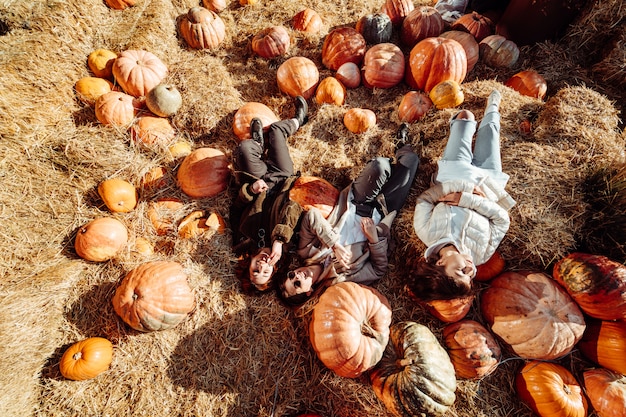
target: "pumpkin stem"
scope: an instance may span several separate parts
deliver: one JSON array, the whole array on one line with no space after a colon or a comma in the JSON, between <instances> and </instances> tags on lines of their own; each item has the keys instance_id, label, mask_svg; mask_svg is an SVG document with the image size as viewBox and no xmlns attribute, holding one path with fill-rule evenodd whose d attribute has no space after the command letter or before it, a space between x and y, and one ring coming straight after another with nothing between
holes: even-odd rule
<instances>
[{"instance_id":1,"label":"pumpkin stem","mask_svg":"<svg viewBox=\"0 0 626 417\"><path fill-rule=\"evenodd\" d=\"M361 325L361 332L364 336L376 339L378 340L380 337L380 333L373 329L369 323L370 322L363 322Z\"/></svg>"},{"instance_id":2,"label":"pumpkin stem","mask_svg":"<svg viewBox=\"0 0 626 417\"><path fill-rule=\"evenodd\" d=\"M403 358L396 361L396 366L399 368L403 368L412 364L413 362L413 360L408 358Z\"/></svg>"},{"instance_id":3,"label":"pumpkin stem","mask_svg":"<svg viewBox=\"0 0 626 417\"><path fill-rule=\"evenodd\" d=\"M80 351L76 352L72 357L72 359L76 361L81 359L82 357L82 352Z\"/></svg>"},{"instance_id":4,"label":"pumpkin stem","mask_svg":"<svg viewBox=\"0 0 626 417\"><path fill-rule=\"evenodd\" d=\"M566 395L571 395L572 393L571 389L570 388L567 384L564 384L563 387L563 389Z\"/></svg>"}]
</instances>

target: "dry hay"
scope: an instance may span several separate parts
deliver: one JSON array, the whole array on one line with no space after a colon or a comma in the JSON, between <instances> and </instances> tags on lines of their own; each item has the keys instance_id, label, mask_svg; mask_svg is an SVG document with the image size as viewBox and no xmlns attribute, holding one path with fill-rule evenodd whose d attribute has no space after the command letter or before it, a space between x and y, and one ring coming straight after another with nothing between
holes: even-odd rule
<instances>
[{"instance_id":1,"label":"dry hay","mask_svg":"<svg viewBox=\"0 0 626 417\"><path fill-rule=\"evenodd\" d=\"M151 201L164 197L179 198L184 205L179 217L198 208L227 216L233 189L214 198L194 200L184 195L174 183L179 161L160 148L147 149L134 143L127 131L99 125L91 108L76 100L72 86L80 78L89 75L85 59L94 49L145 49L158 55L170 68L169 79L183 94L183 107L171 120L181 138L196 147L211 146L230 154L236 143L231 127L234 111L247 101L262 101L283 118L293 115L293 101L278 91L274 72L283 59L263 60L250 53L250 36L267 25L287 22L305 4L281 0L254 7L241 7L233 1L222 14L228 33L223 45L213 52L188 50L176 32L175 20L197 2L187 1L139 0L135 7L122 11L110 10L101 0L5 2L0 8L2 26L0 68L1 206L0 228L5 254L1 260L0 353L2 360L0 414L4 416L51 415L173 415L292 416L308 410L327 416L388 415L363 377L353 381L337 377L320 364L308 341L307 326L311 310L288 311L271 295L253 297L242 294L233 272L234 257L230 250L230 233L189 240L179 239L175 230L159 236L146 216ZM512 227L501 247L510 267L542 268L576 247L581 226L592 213L577 193L588 169L610 164L623 153L626 136L617 130L618 114L610 101L596 89L592 75L569 59L566 47L553 54L533 53L549 46L545 44L524 51L518 68L492 69L479 63L465 83L466 106L480 118L486 97L494 87L503 91L502 140L504 170L512 175L508 188L518 203L512 212ZM396 110L406 85L386 90L349 89L346 107L311 105L311 121L289 140L296 165L305 174L319 175L343 188L371 156L392 154L392 137L398 124ZM198 305L188 320L171 330L144 335L131 330L115 315L109 303L117 282L133 267L150 259L173 259L185 265ZM442 325L404 292L405 267L424 249L412 231L412 209L418 194L426 188L446 139L451 110L433 111L411 126L412 139L423 160L406 207L394 225L395 245L388 276L375 286L391 300L395 321L414 320L426 324L439 336ZM94 189L103 179L120 176L138 185L145 172L158 165L168 169L168 186L158 190L142 189L140 204L132 213L115 215L131 230L129 246L117 259L97 265L77 258L72 245L77 228L91 219L110 215ZM518 402L510 383L520 361L509 357L494 374L480 381L459 381L458 398L449 416L527 416L531 413ZM111 370L90 381L72 382L61 377L57 365L63 351L73 342L91 336L107 337L116 345ZM320 35L293 34L291 55L308 56L317 63L323 77L331 74L321 66L320 48L324 35L334 26L353 25L361 15L378 9L380 1L366 0L349 2L324 1L306 4L318 10L327 24ZM520 95L500 84L524 65L542 69L551 88L546 103ZM347 107L374 108L379 125L364 134L355 136L343 128L342 117ZM137 237L147 238L157 250L148 257L134 250ZM532 120L533 132L527 136L519 132L520 121ZM469 316L481 321L476 305Z\"/></svg>"}]
</instances>

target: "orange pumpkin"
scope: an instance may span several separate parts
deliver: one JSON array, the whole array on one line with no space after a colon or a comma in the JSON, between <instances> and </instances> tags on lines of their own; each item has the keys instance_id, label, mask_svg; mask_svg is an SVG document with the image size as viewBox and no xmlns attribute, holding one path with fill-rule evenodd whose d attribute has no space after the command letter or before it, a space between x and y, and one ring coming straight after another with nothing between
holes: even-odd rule
<instances>
[{"instance_id":1,"label":"orange pumpkin","mask_svg":"<svg viewBox=\"0 0 626 417\"><path fill-rule=\"evenodd\" d=\"M295 201L307 211L312 207L317 208L322 214L324 218L328 217L333 209L339 198L339 190L329 182L321 178L313 176L301 176L295 182L289 192L289 196L290 200Z\"/></svg>"},{"instance_id":2,"label":"orange pumpkin","mask_svg":"<svg viewBox=\"0 0 626 417\"><path fill-rule=\"evenodd\" d=\"M433 6L419 6L410 12L406 17L402 23L400 35L401 42L408 47L412 47L420 41L427 38L436 37L444 30L444 21L440 13Z\"/></svg>"},{"instance_id":3,"label":"orange pumpkin","mask_svg":"<svg viewBox=\"0 0 626 417\"><path fill-rule=\"evenodd\" d=\"M479 59L479 45L475 38L469 33L461 31L455 30L450 30L442 33L438 36L443 38L456 40L458 42L462 45L465 51L467 60L467 71L468 73L472 70Z\"/></svg>"},{"instance_id":4,"label":"orange pumpkin","mask_svg":"<svg viewBox=\"0 0 626 417\"><path fill-rule=\"evenodd\" d=\"M401 49L393 43L379 43L368 49L365 55L362 69L364 85L371 88L390 88L395 86L403 80L405 69L405 58Z\"/></svg>"},{"instance_id":5,"label":"orange pumpkin","mask_svg":"<svg viewBox=\"0 0 626 417\"><path fill-rule=\"evenodd\" d=\"M410 91L403 96L398 108L398 116L400 120L410 123L420 120L429 111L432 106L432 102L428 96L422 92L414 91Z\"/></svg>"},{"instance_id":6,"label":"orange pumpkin","mask_svg":"<svg viewBox=\"0 0 626 417\"><path fill-rule=\"evenodd\" d=\"M545 273L529 271L511 271L501 274L492 280L490 286L482 294L480 302L483 316L490 326L492 332L496 335L517 355L526 359L550 360L558 358L570 352L582 337L585 327L584 317L578 306L558 284Z\"/></svg>"},{"instance_id":7,"label":"orange pumpkin","mask_svg":"<svg viewBox=\"0 0 626 417\"><path fill-rule=\"evenodd\" d=\"M305 8L296 14L292 19L292 27L296 30L312 34L319 33L323 26L323 22L319 14L314 10L309 8Z\"/></svg>"},{"instance_id":8,"label":"orange pumpkin","mask_svg":"<svg viewBox=\"0 0 626 417\"><path fill-rule=\"evenodd\" d=\"M451 323L456 322L464 318L470 310L475 297L472 295L468 296L445 300L432 300L424 303L425 306L428 312L435 317L444 322Z\"/></svg>"},{"instance_id":9,"label":"orange pumpkin","mask_svg":"<svg viewBox=\"0 0 626 417\"><path fill-rule=\"evenodd\" d=\"M112 71L112 67L114 62L117 57L117 53L113 51L106 49L99 48L95 50L89 54L87 62L88 66L93 73L95 77L107 79L112 79L113 76Z\"/></svg>"},{"instance_id":10,"label":"orange pumpkin","mask_svg":"<svg viewBox=\"0 0 626 417\"><path fill-rule=\"evenodd\" d=\"M146 95L150 90L158 85L166 76L168 72L167 66L154 54L148 51L140 50L127 50L120 53L113 63L112 70L115 79L125 92L136 97L141 97Z\"/></svg>"},{"instance_id":11,"label":"orange pumpkin","mask_svg":"<svg viewBox=\"0 0 626 417\"><path fill-rule=\"evenodd\" d=\"M280 91L293 97L301 96L308 100L314 95L318 84L320 80L319 70L313 61L306 57L296 56L288 59L279 66L276 74L278 86Z\"/></svg>"},{"instance_id":12,"label":"orange pumpkin","mask_svg":"<svg viewBox=\"0 0 626 417\"><path fill-rule=\"evenodd\" d=\"M325 67L331 70L336 71L342 65L347 62L351 62L360 65L364 57L366 49L366 42L362 35L355 29L350 27L343 27L332 30L324 40L322 47L322 62Z\"/></svg>"},{"instance_id":13,"label":"orange pumpkin","mask_svg":"<svg viewBox=\"0 0 626 417\"><path fill-rule=\"evenodd\" d=\"M136 0L105 0L106 3L110 8L118 10L123 10L129 7L135 6Z\"/></svg>"},{"instance_id":14,"label":"orange pumpkin","mask_svg":"<svg viewBox=\"0 0 626 417\"><path fill-rule=\"evenodd\" d=\"M157 235L162 236L167 234L173 230L175 220L180 217L184 206L183 202L175 198L163 198L156 201L150 202L147 212L148 217L156 231Z\"/></svg>"},{"instance_id":15,"label":"orange pumpkin","mask_svg":"<svg viewBox=\"0 0 626 417\"><path fill-rule=\"evenodd\" d=\"M456 372L457 377L468 379L477 379L489 375L495 371L499 363L501 355L501 350L495 339L487 329L481 324L473 320L464 320L444 326L442 335L449 355Z\"/></svg>"},{"instance_id":16,"label":"orange pumpkin","mask_svg":"<svg viewBox=\"0 0 626 417\"><path fill-rule=\"evenodd\" d=\"M260 31L252 38L251 45L253 52L264 58L271 59L286 54L290 48L291 42L289 34L286 28L282 26L271 26Z\"/></svg>"},{"instance_id":17,"label":"orange pumpkin","mask_svg":"<svg viewBox=\"0 0 626 417\"><path fill-rule=\"evenodd\" d=\"M452 30L464 31L470 34L479 42L488 36L494 34L495 26L493 22L487 17L479 13L473 11L470 13L464 14L453 23L450 28Z\"/></svg>"},{"instance_id":18,"label":"orange pumpkin","mask_svg":"<svg viewBox=\"0 0 626 417\"><path fill-rule=\"evenodd\" d=\"M559 260L553 268L553 276L556 281L563 286L584 312L593 317L603 320L626 320L626 266L604 256L582 253L572 253Z\"/></svg>"},{"instance_id":19,"label":"orange pumpkin","mask_svg":"<svg viewBox=\"0 0 626 417\"><path fill-rule=\"evenodd\" d=\"M586 370L583 374L585 390L591 404L599 416L604 417L623 417L626 409L626 377L622 374L613 372L607 369L599 369Z\"/></svg>"},{"instance_id":20,"label":"orange pumpkin","mask_svg":"<svg viewBox=\"0 0 626 417\"><path fill-rule=\"evenodd\" d=\"M132 211L137 206L137 192L135 187L129 182L120 178L110 178L99 183L97 190L99 195L109 210L113 212L120 212L124 213Z\"/></svg>"},{"instance_id":21,"label":"orange pumpkin","mask_svg":"<svg viewBox=\"0 0 626 417\"><path fill-rule=\"evenodd\" d=\"M543 100L547 91L547 84L545 78L536 71L532 70L525 70L512 75L505 83L505 85L515 90L523 95L536 98Z\"/></svg>"},{"instance_id":22,"label":"orange pumpkin","mask_svg":"<svg viewBox=\"0 0 626 417\"><path fill-rule=\"evenodd\" d=\"M130 129L131 136L136 143L149 147L155 146L162 146L169 145L176 138L176 132L169 119L152 115L144 115L137 118Z\"/></svg>"},{"instance_id":23,"label":"orange pumpkin","mask_svg":"<svg viewBox=\"0 0 626 417\"><path fill-rule=\"evenodd\" d=\"M210 10L216 13L219 13L226 9L227 5L227 4L226 0L203 0L203 6L209 10Z\"/></svg>"},{"instance_id":24,"label":"orange pumpkin","mask_svg":"<svg viewBox=\"0 0 626 417\"><path fill-rule=\"evenodd\" d=\"M380 10L383 13L387 14L390 18L394 26L397 26L401 24L409 13L414 10L415 6L412 0L385 0Z\"/></svg>"},{"instance_id":25,"label":"orange pumpkin","mask_svg":"<svg viewBox=\"0 0 626 417\"><path fill-rule=\"evenodd\" d=\"M267 131L272 123L279 121L277 115L268 107L262 103L254 102L247 102L237 110L234 116L232 127L235 134L240 140L249 139L251 138L250 131L250 123L253 118L259 118L262 122L264 131Z\"/></svg>"},{"instance_id":26,"label":"orange pumpkin","mask_svg":"<svg viewBox=\"0 0 626 417\"><path fill-rule=\"evenodd\" d=\"M511 68L517 63L520 52L518 46L513 42L500 35L489 35L479 42L479 53L481 58L488 66L495 67L506 67Z\"/></svg>"},{"instance_id":27,"label":"orange pumpkin","mask_svg":"<svg viewBox=\"0 0 626 417\"><path fill-rule=\"evenodd\" d=\"M140 184L141 190L152 191L158 190L164 188L168 185L168 169L162 166L157 166L152 168L144 174L141 180Z\"/></svg>"},{"instance_id":28,"label":"orange pumpkin","mask_svg":"<svg viewBox=\"0 0 626 417\"><path fill-rule=\"evenodd\" d=\"M216 233L224 233L226 226L224 219L218 213L211 213L206 217L204 210L196 210L185 217L180 223L178 227L178 236L184 239L194 238L202 235L203 237L208 238L212 237Z\"/></svg>"},{"instance_id":29,"label":"orange pumpkin","mask_svg":"<svg viewBox=\"0 0 626 417\"><path fill-rule=\"evenodd\" d=\"M429 96L433 104L438 109L443 109L456 107L463 103L464 99L464 94L459 83L453 80L445 80L434 86L430 91Z\"/></svg>"},{"instance_id":30,"label":"orange pumpkin","mask_svg":"<svg viewBox=\"0 0 626 417\"><path fill-rule=\"evenodd\" d=\"M456 40L436 37L434 38L427 38L417 43L410 52L408 70L405 79L409 85L416 89L429 93L432 88L439 83L448 80L452 80L462 84L467 72L467 58L463 46Z\"/></svg>"},{"instance_id":31,"label":"orange pumpkin","mask_svg":"<svg viewBox=\"0 0 626 417\"><path fill-rule=\"evenodd\" d=\"M179 263L170 261L155 261L142 264L127 273L118 286L112 299L112 303L115 311L125 323L136 330L145 332L169 329L175 326L185 319L195 306L195 297L188 283L186 274Z\"/></svg>"},{"instance_id":32,"label":"orange pumpkin","mask_svg":"<svg viewBox=\"0 0 626 417\"><path fill-rule=\"evenodd\" d=\"M492 256L483 264L477 266L477 273L473 280L482 281L488 281L492 279L504 271L506 263L500 252L496 250Z\"/></svg>"},{"instance_id":33,"label":"orange pumpkin","mask_svg":"<svg viewBox=\"0 0 626 417\"><path fill-rule=\"evenodd\" d=\"M68 348L62 356L59 364L60 372L65 378L73 380L85 380L93 378L105 371L109 369L112 361L113 351L113 345L109 340L99 337L91 337L75 343Z\"/></svg>"},{"instance_id":34,"label":"orange pumpkin","mask_svg":"<svg viewBox=\"0 0 626 417\"><path fill-rule=\"evenodd\" d=\"M341 282L330 287L322 294L314 308L309 330L310 341L318 357L324 365L338 375L347 378L356 378L376 365L382 357L389 338L389 328L392 316L390 305L386 297L375 289L352 282Z\"/></svg>"},{"instance_id":35,"label":"orange pumpkin","mask_svg":"<svg viewBox=\"0 0 626 417\"><path fill-rule=\"evenodd\" d=\"M223 152L213 148L203 147L195 150L185 157L178 170L177 175L178 184L184 193L193 198L201 198L212 197L226 190L230 176L229 159Z\"/></svg>"},{"instance_id":36,"label":"orange pumpkin","mask_svg":"<svg viewBox=\"0 0 626 417\"><path fill-rule=\"evenodd\" d=\"M535 361L530 361L516 374L515 385L518 397L538 415L544 417L586 417L588 405L580 385L570 371L560 365L554 363Z\"/></svg>"},{"instance_id":37,"label":"orange pumpkin","mask_svg":"<svg viewBox=\"0 0 626 417\"><path fill-rule=\"evenodd\" d=\"M346 88L351 89L357 88L361 83L361 72L359 66L351 62L347 62L340 66L337 70L335 76Z\"/></svg>"},{"instance_id":38,"label":"orange pumpkin","mask_svg":"<svg viewBox=\"0 0 626 417\"><path fill-rule=\"evenodd\" d=\"M114 87L112 83L106 79L95 77L83 77L77 81L74 88L79 99L86 104L90 105L94 105L98 97L112 91Z\"/></svg>"},{"instance_id":39,"label":"orange pumpkin","mask_svg":"<svg viewBox=\"0 0 626 417\"><path fill-rule=\"evenodd\" d=\"M320 82L316 89L315 100L318 104L324 104L326 103L340 106L344 104L346 95L346 89L340 81L334 77L327 77Z\"/></svg>"},{"instance_id":40,"label":"orange pumpkin","mask_svg":"<svg viewBox=\"0 0 626 417\"><path fill-rule=\"evenodd\" d=\"M126 128L133 122L138 109L140 108L140 104L132 95L117 91L112 91L101 95L96 99L95 106L95 113L96 117L101 124Z\"/></svg>"},{"instance_id":41,"label":"orange pumpkin","mask_svg":"<svg viewBox=\"0 0 626 417\"><path fill-rule=\"evenodd\" d=\"M376 125L376 115L372 110L360 108L350 108L344 115L343 122L346 127L350 132L358 134L366 131Z\"/></svg>"},{"instance_id":42,"label":"orange pumpkin","mask_svg":"<svg viewBox=\"0 0 626 417\"><path fill-rule=\"evenodd\" d=\"M179 21L179 29L182 36L190 47L196 49L213 49L219 46L225 38L225 25L222 19L215 12L203 7L195 6L190 9Z\"/></svg>"},{"instance_id":43,"label":"orange pumpkin","mask_svg":"<svg viewBox=\"0 0 626 417\"><path fill-rule=\"evenodd\" d=\"M123 223L116 219L109 217L105 217L90 221L79 229L75 239L75 249L77 254L82 258L89 261L98 262L106 261L114 257L126 246L128 239L128 232Z\"/></svg>"},{"instance_id":44,"label":"orange pumpkin","mask_svg":"<svg viewBox=\"0 0 626 417\"><path fill-rule=\"evenodd\" d=\"M620 321L609 321L593 319L588 319L586 329L581 340L578 344L579 348L586 357L595 363L601 366L626 375L626 348L626 322Z\"/></svg>"}]
</instances>

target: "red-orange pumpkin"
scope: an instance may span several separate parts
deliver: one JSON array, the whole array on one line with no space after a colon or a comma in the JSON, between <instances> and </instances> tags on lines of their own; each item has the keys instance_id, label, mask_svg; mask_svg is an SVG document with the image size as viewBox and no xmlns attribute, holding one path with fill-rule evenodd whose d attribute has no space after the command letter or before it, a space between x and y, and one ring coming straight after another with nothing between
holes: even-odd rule
<instances>
[{"instance_id":1,"label":"red-orange pumpkin","mask_svg":"<svg viewBox=\"0 0 626 417\"><path fill-rule=\"evenodd\" d=\"M314 308L309 329L310 340L318 357L325 366L341 377L356 378L376 365L382 357L389 338L390 327L392 315L391 308L386 297L375 289L352 282L341 282L330 287L322 294Z\"/></svg>"},{"instance_id":2,"label":"red-orange pumpkin","mask_svg":"<svg viewBox=\"0 0 626 417\"><path fill-rule=\"evenodd\" d=\"M512 67L518 60L520 52L518 46L513 42L500 35L489 35L479 42L479 53L482 60L488 65L492 67Z\"/></svg>"},{"instance_id":3,"label":"red-orange pumpkin","mask_svg":"<svg viewBox=\"0 0 626 417\"><path fill-rule=\"evenodd\" d=\"M357 88L361 83L361 72L359 67L356 63L348 62L339 67L336 72L335 76L346 88L350 89Z\"/></svg>"},{"instance_id":4,"label":"red-orange pumpkin","mask_svg":"<svg viewBox=\"0 0 626 417\"><path fill-rule=\"evenodd\" d=\"M626 376L609 370L600 368L586 371L583 374L585 390L591 404L599 416L604 417L623 417L626 409Z\"/></svg>"},{"instance_id":5,"label":"red-orange pumpkin","mask_svg":"<svg viewBox=\"0 0 626 417\"><path fill-rule=\"evenodd\" d=\"M118 10L123 10L129 7L135 6L136 0L105 0L106 3L110 8Z\"/></svg>"},{"instance_id":6,"label":"red-orange pumpkin","mask_svg":"<svg viewBox=\"0 0 626 417\"><path fill-rule=\"evenodd\" d=\"M405 69L405 58L401 49L393 43L380 43L373 46L365 53L363 65L362 69L364 85L371 88L390 88L395 86L403 80Z\"/></svg>"},{"instance_id":7,"label":"red-orange pumpkin","mask_svg":"<svg viewBox=\"0 0 626 417\"><path fill-rule=\"evenodd\" d=\"M307 57L296 56L288 59L279 66L276 76L278 85L280 91L292 97L301 96L308 100L314 95L318 84L320 80L319 70L313 61Z\"/></svg>"},{"instance_id":8,"label":"red-orange pumpkin","mask_svg":"<svg viewBox=\"0 0 626 417\"><path fill-rule=\"evenodd\" d=\"M488 36L494 34L495 26L491 20L485 16L474 11L470 12L472 13L465 14L458 18L451 26L451 30L457 30L466 32L470 34L479 42Z\"/></svg>"},{"instance_id":9,"label":"red-orange pumpkin","mask_svg":"<svg viewBox=\"0 0 626 417\"><path fill-rule=\"evenodd\" d=\"M504 271L506 263L500 252L496 250L492 256L488 259L486 263L477 266L477 273L473 280L482 281L487 281L492 279Z\"/></svg>"},{"instance_id":10,"label":"red-orange pumpkin","mask_svg":"<svg viewBox=\"0 0 626 417\"><path fill-rule=\"evenodd\" d=\"M314 10L309 8L305 8L296 14L292 19L292 27L296 30L308 33L314 34L320 32L323 26L323 22L319 14Z\"/></svg>"},{"instance_id":11,"label":"red-orange pumpkin","mask_svg":"<svg viewBox=\"0 0 626 417\"><path fill-rule=\"evenodd\" d=\"M530 361L516 374L515 385L519 398L537 414L542 417L586 417L588 405L580 385L571 372L561 365L554 363L535 361Z\"/></svg>"},{"instance_id":12,"label":"red-orange pumpkin","mask_svg":"<svg viewBox=\"0 0 626 417\"><path fill-rule=\"evenodd\" d=\"M195 297L188 283L186 274L179 263L170 261L154 261L142 264L127 273L118 286L112 300L114 310L123 321L135 330L146 332L169 329L175 326L185 319L195 306Z\"/></svg>"},{"instance_id":13,"label":"red-orange pumpkin","mask_svg":"<svg viewBox=\"0 0 626 417\"><path fill-rule=\"evenodd\" d=\"M90 221L79 229L75 241L75 249L78 255L82 258L89 261L99 262L106 261L114 257L126 246L128 239L128 232L123 223L116 219L111 217L105 217Z\"/></svg>"},{"instance_id":14,"label":"red-orange pumpkin","mask_svg":"<svg viewBox=\"0 0 626 417\"><path fill-rule=\"evenodd\" d=\"M252 50L258 55L264 58L271 59L286 54L290 48L291 42L289 34L285 26L273 26L263 29L254 36L251 42Z\"/></svg>"},{"instance_id":15,"label":"red-orange pumpkin","mask_svg":"<svg viewBox=\"0 0 626 417\"><path fill-rule=\"evenodd\" d=\"M262 103L256 102L247 102L237 110L234 116L232 127L235 134L240 140L249 139L251 138L250 131L250 123L253 118L259 118L262 123L264 131L267 131L272 123L279 121L278 116L269 107Z\"/></svg>"},{"instance_id":16,"label":"red-orange pumpkin","mask_svg":"<svg viewBox=\"0 0 626 417\"><path fill-rule=\"evenodd\" d=\"M558 283L545 273L528 271L511 271L501 274L492 280L489 288L484 291L480 300L482 314L494 333L515 353L522 358L549 360L558 358L570 352L582 336L585 329L584 317L578 306Z\"/></svg>"},{"instance_id":17,"label":"red-orange pumpkin","mask_svg":"<svg viewBox=\"0 0 626 417\"><path fill-rule=\"evenodd\" d=\"M499 364L501 353L500 347L491 333L481 324L473 320L462 320L455 323L449 324L444 327L442 335L449 355L456 372L457 378L476 379L484 377L494 372Z\"/></svg>"},{"instance_id":18,"label":"red-orange pumpkin","mask_svg":"<svg viewBox=\"0 0 626 417\"><path fill-rule=\"evenodd\" d=\"M588 319L586 328L582 338L578 345L579 348L586 357L595 363L601 366L626 375L626 322L622 321L609 321L593 319Z\"/></svg>"},{"instance_id":19,"label":"red-orange pumpkin","mask_svg":"<svg viewBox=\"0 0 626 417\"><path fill-rule=\"evenodd\" d=\"M91 337L75 343L68 348L62 356L59 364L60 372L65 378L73 380L85 380L93 378L105 371L109 369L112 361L113 351L113 344L108 340L101 337Z\"/></svg>"},{"instance_id":20,"label":"red-orange pumpkin","mask_svg":"<svg viewBox=\"0 0 626 417\"><path fill-rule=\"evenodd\" d=\"M408 69L405 78L408 84L415 88L429 93L433 87L443 81L449 80L453 80L461 84L465 78L467 71L467 58L463 46L455 40L438 37L431 37L418 42L413 48L410 53Z\"/></svg>"},{"instance_id":21,"label":"red-orange pumpkin","mask_svg":"<svg viewBox=\"0 0 626 417\"><path fill-rule=\"evenodd\" d=\"M432 102L428 96L422 92L416 91L410 91L403 96L398 108L398 116L400 120L410 123L420 120L428 112L432 106Z\"/></svg>"},{"instance_id":22,"label":"red-orange pumpkin","mask_svg":"<svg viewBox=\"0 0 626 417\"><path fill-rule=\"evenodd\" d=\"M339 198L339 190L329 182L321 178L313 176L302 176L298 178L289 192L289 196L290 200L295 201L306 210L314 207L318 209L326 219L329 216Z\"/></svg>"},{"instance_id":23,"label":"red-orange pumpkin","mask_svg":"<svg viewBox=\"0 0 626 417\"><path fill-rule=\"evenodd\" d=\"M547 91L547 84L545 78L536 71L532 70L525 70L512 75L505 83L505 85L515 90L523 95L536 98L543 100Z\"/></svg>"},{"instance_id":24,"label":"red-orange pumpkin","mask_svg":"<svg viewBox=\"0 0 626 417\"><path fill-rule=\"evenodd\" d=\"M553 268L553 278L564 287L584 312L593 317L604 320L626 320L626 266L604 256L582 253L572 253L558 261Z\"/></svg>"},{"instance_id":25,"label":"red-orange pumpkin","mask_svg":"<svg viewBox=\"0 0 626 417\"><path fill-rule=\"evenodd\" d=\"M440 13L433 6L420 6L409 13L403 21L400 34L400 38L403 44L411 48L420 41L427 38L436 37L444 30L444 21Z\"/></svg>"},{"instance_id":26,"label":"red-orange pumpkin","mask_svg":"<svg viewBox=\"0 0 626 417\"><path fill-rule=\"evenodd\" d=\"M316 89L315 100L318 104L332 104L340 106L344 104L346 96L346 89L340 81L334 77L327 77L320 82Z\"/></svg>"},{"instance_id":27,"label":"red-orange pumpkin","mask_svg":"<svg viewBox=\"0 0 626 417\"><path fill-rule=\"evenodd\" d=\"M366 131L376 125L376 115L372 110L360 108L350 108L344 115L343 121L345 126L350 132L358 134Z\"/></svg>"},{"instance_id":28,"label":"red-orange pumpkin","mask_svg":"<svg viewBox=\"0 0 626 417\"><path fill-rule=\"evenodd\" d=\"M125 92L135 97L145 96L150 90L158 85L166 76L168 72L167 66L155 55L149 51L141 50L127 50L120 53L113 63L112 72L117 82Z\"/></svg>"},{"instance_id":29,"label":"red-orange pumpkin","mask_svg":"<svg viewBox=\"0 0 626 417\"><path fill-rule=\"evenodd\" d=\"M213 49L219 46L225 38L225 25L223 21L216 12L200 6L195 6L179 19L179 29L182 36L190 47L196 49Z\"/></svg>"},{"instance_id":30,"label":"red-orange pumpkin","mask_svg":"<svg viewBox=\"0 0 626 417\"><path fill-rule=\"evenodd\" d=\"M467 60L467 71L468 73L472 70L479 59L479 45L475 38L469 33L461 31L455 30L450 30L444 32L439 35L439 37L456 40L458 42L462 45L465 51Z\"/></svg>"},{"instance_id":31,"label":"red-orange pumpkin","mask_svg":"<svg viewBox=\"0 0 626 417\"><path fill-rule=\"evenodd\" d=\"M364 57L366 49L366 42L362 35L355 29L350 27L342 27L332 30L326 37L322 46L322 62L324 66L331 70L336 71L342 65L347 62L351 62L360 65Z\"/></svg>"},{"instance_id":32,"label":"red-orange pumpkin","mask_svg":"<svg viewBox=\"0 0 626 417\"><path fill-rule=\"evenodd\" d=\"M448 323L454 323L464 318L468 314L474 300L474 295L462 297L446 300L433 300L423 303L430 314L442 321Z\"/></svg>"},{"instance_id":33,"label":"red-orange pumpkin","mask_svg":"<svg viewBox=\"0 0 626 417\"><path fill-rule=\"evenodd\" d=\"M95 113L96 117L102 124L125 128L133 122L136 114L141 105L133 96L119 91L111 91L101 95L96 99L95 106Z\"/></svg>"},{"instance_id":34,"label":"red-orange pumpkin","mask_svg":"<svg viewBox=\"0 0 626 417\"><path fill-rule=\"evenodd\" d=\"M178 184L182 191L189 196L195 198L201 198L212 197L226 190L230 176L229 159L222 151L213 148L203 147L195 150L185 157L178 170L177 177Z\"/></svg>"},{"instance_id":35,"label":"red-orange pumpkin","mask_svg":"<svg viewBox=\"0 0 626 417\"><path fill-rule=\"evenodd\" d=\"M412 0L385 0L380 10L382 12L388 15L391 20L393 25L397 26L401 24L409 13L415 8L414 4Z\"/></svg>"}]
</instances>

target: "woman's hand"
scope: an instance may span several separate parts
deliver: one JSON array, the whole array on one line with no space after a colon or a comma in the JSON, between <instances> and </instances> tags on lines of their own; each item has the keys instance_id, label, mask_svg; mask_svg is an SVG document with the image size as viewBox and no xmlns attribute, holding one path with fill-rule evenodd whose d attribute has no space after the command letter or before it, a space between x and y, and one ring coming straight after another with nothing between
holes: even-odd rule
<instances>
[{"instance_id":1,"label":"woman's hand","mask_svg":"<svg viewBox=\"0 0 626 417\"><path fill-rule=\"evenodd\" d=\"M259 194L269 189L269 188L267 184L263 179L260 179L256 181L251 185L251 191L255 194Z\"/></svg>"},{"instance_id":2,"label":"woman's hand","mask_svg":"<svg viewBox=\"0 0 626 417\"><path fill-rule=\"evenodd\" d=\"M378 243L379 240L377 231L376 226L371 218L367 217L363 217L361 220L361 226L362 230L366 237L369 243L373 244Z\"/></svg>"},{"instance_id":3,"label":"woman's hand","mask_svg":"<svg viewBox=\"0 0 626 417\"><path fill-rule=\"evenodd\" d=\"M483 197L486 197L486 195L482 189L481 190L480 186L477 185L474 187L473 194Z\"/></svg>"},{"instance_id":4,"label":"woman's hand","mask_svg":"<svg viewBox=\"0 0 626 417\"><path fill-rule=\"evenodd\" d=\"M349 269L349 265L351 260L351 253L344 247L340 243L335 243L332 248L333 252L334 252L336 261L344 268Z\"/></svg>"},{"instance_id":5,"label":"woman's hand","mask_svg":"<svg viewBox=\"0 0 626 417\"><path fill-rule=\"evenodd\" d=\"M439 199L438 201L449 205L458 206L462 193L460 192L454 192L447 194Z\"/></svg>"},{"instance_id":6,"label":"woman's hand","mask_svg":"<svg viewBox=\"0 0 626 417\"><path fill-rule=\"evenodd\" d=\"M279 241L274 241L272 245L272 249L268 260L268 264L272 266L274 266L280 259L282 255L283 243Z\"/></svg>"}]
</instances>

